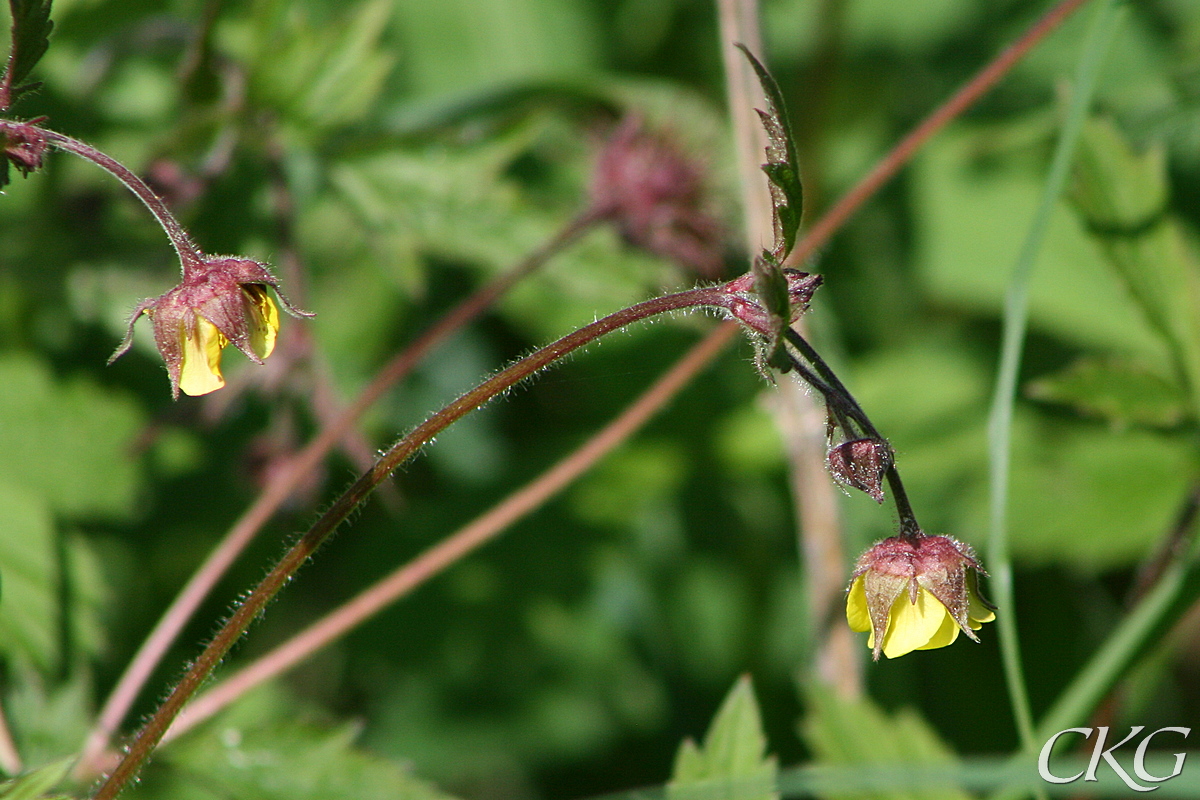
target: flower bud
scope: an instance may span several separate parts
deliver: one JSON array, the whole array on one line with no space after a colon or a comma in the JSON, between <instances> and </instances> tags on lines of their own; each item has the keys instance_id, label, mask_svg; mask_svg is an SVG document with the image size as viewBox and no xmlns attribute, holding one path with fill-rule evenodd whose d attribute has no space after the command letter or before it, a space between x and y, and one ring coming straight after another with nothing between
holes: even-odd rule
<instances>
[{"instance_id":1,"label":"flower bud","mask_svg":"<svg viewBox=\"0 0 1200 800\"><path fill-rule=\"evenodd\" d=\"M142 301L132 314L125 340L110 359L110 363L128 350L132 343L133 327L142 314L150 315L153 324L155 343L167 367L173 394L202 395L225 386L220 365L222 348L231 343L258 365L272 353L279 328L279 312L267 288L274 288L286 310L297 316L312 316L294 308L278 291L276 280L263 264L247 259L216 256L186 269L182 283L159 297Z\"/></svg>"},{"instance_id":2,"label":"flower bud","mask_svg":"<svg viewBox=\"0 0 1200 800\"><path fill-rule=\"evenodd\" d=\"M658 255L670 258L708 278L716 278L723 269L721 226L705 209L704 175L701 166L689 158L676 143L664 134L648 131L638 118L630 117L620 124L599 154L592 176L590 191L592 205L613 221L626 241Z\"/></svg>"},{"instance_id":3,"label":"flower bud","mask_svg":"<svg viewBox=\"0 0 1200 800\"><path fill-rule=\"evenodd\" d=\"M831 448L827 456L827 464L831 473L838 482L865 492L878 503L884 503L883 483L885 475L893 462L893 454L889 445L884 440L869 438L860 438L841 443Z\"/></svg>"},{"instance_id":4,"label":"flower bud","mask_svg":"<svg viewBox=\"0 0 1200 800\"><path fill-rule=\"evenodd\" d=\"M867 643L877 661L881 652L889 658L896 658L913 650L938 648L951 644L961 631L973 640L978 641L974 631L995 618L992 608L978 593L978 575L982 571L970 547L949 537L921 535L917 536L898 536L879 541L858 559L847 595L847 620L852 630L871 633Z\"/></svg>"}]
</instances>

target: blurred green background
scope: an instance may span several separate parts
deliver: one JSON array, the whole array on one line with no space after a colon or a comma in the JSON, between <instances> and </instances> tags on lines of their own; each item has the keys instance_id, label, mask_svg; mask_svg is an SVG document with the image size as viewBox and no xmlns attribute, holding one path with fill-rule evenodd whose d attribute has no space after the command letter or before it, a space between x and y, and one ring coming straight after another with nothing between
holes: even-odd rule
<instances>
[{"instance_id":1,"label":"blurred green background","mask_svg":"<svg viewBox=\"0 0 1200 800\"><path fill-rule=\"evenodd\" d=\"M266 473L313 433L324 405L346 402L395 351L481 282L514 264L582 210L597 148L614 117L637 112L706 169L710 211L725 222L727 276L745 269L714 6L693 0L251 0L241 3L58 0L50 49L34 75L46 83L15 110L95 145L153 180L206 252L245 254L275 264L290 298L319 316L283 324L308 333L285 375L226 356L227 389L174 403L145 321L130 354L106 368L133 304L172 286L178 265L146 210L104 172L62 153L0 195L0 650L12 725L31 764L73 752L92 713L174 592L254 496ZM303 752L297 707L314 740L349 722L356 746L463 796L508 798L573 797L665 781L681 737L700 734L737 675L753 674L771 747L786 765L813 755L797 723L811 708L814 642L782 444L749 343L739 341L628 444L518 527L232 712L259 742ZM983 547L987 527L986 430L1004 289L1040 192L1087 11L1048 38L975 108L940 135L837 236L812 269L826 276L811 318L813 336L892 444L923 525ZM1012 529L1020 626L1035 713L1047 706L1120 617L1136 571L1170 529L1197 480L1196 414L1172 373L1171 351L1074 205L1064 200L1039 260L1013 443ZM447 431L304 570L230 659L244 663L481 512L571 450L617 413L714 323L698 314L618 332ZM893 142L1034 20L1047 4L1015 0L765 0L766 58L788 99L804 164L809 220L851 185ZM634 301L698 282L695 272L631 245L604 225L558 256L435 354L371 412L361 427L365 452L384 446L440 405L529 350ZM1169 186L1162 203L1193 270L1200 213L1200 4L1187 0L1131 3L1102 75L1097 106L1135 153L1154 149L1153 173ZM1004 753L1017 745L992 629L982 639L866 667L869 692L887 710L913 706L958 753ZM237 598L360 470L344 451L263 532L165 661L136 713L144 714ZM1130 676L1118 719L1148 726L1183 725L1200 715L1200 640L1194 615ZM161 755L138 796L219 797L203 775L230 752L221 720ZM860 496L843 499L847 558L891 531L891 514Z\"/></svg>"}]
</instances>

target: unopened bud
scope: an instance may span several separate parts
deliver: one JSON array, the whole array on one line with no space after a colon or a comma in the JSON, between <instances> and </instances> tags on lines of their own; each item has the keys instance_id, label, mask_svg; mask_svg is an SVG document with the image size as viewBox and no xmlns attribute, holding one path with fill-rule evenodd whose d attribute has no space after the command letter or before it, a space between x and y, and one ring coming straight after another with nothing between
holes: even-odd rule
<instances>
[{"instance_id":1,"label":"unopened bud","mask_svg":"<svg viewBox=\"0 0 1200 800\"><path fill-rule=\"evenodd\" d=\"M878 503L884 502L883 482L888 469L893 465L893 454L890 446L883 440L871 438L860 438L841 443L831 448L827 455L827 463L831 473L840 483L860 490L866 493Z\"/></svg>"}]
</instances>

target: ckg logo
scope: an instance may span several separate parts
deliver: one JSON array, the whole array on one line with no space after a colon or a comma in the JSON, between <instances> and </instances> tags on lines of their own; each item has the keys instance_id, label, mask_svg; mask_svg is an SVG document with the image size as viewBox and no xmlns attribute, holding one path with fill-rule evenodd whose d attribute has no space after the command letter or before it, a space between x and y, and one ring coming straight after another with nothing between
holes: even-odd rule
<instances>
[{"instance_id":1,"label":"ckg logo","mask_svg":"<svg viewBox=\"0 0 1200 800\"><path fill-rule=\"evenodd\" d=\"M1039 776L1048 783L1059 784L1068 784L1083 778L1084 781L1098 781L1096 774L1102 759L1130 789L1140 792L1148 792L1157 789L1157 785L1177 776L1182 772L1187 754L1183 752L1175 753L1174 769L1168 775L1158 776L1151 774L1146 768L1146 756L1152 740L1161 734L1177 734L1186 739L1190 733L1191 728L1175 727L1165 727L1149 733L1137 744L1133 759L1133 772L1137 780L1129 775L1113 755L1114 751L1135 739L1144 730L1144 726L1134 726L1123 739L1106 748L1110 727L1086 728L1070 728L1054 734L1041 749L1038 761ZM1055 743L1062 737L1075 733L1091 739L1094 730L1096 734L1089 763L1085 770L1070 776L1060 776L1051 771L1050 759Z\"/></svg>"}]
</instances>

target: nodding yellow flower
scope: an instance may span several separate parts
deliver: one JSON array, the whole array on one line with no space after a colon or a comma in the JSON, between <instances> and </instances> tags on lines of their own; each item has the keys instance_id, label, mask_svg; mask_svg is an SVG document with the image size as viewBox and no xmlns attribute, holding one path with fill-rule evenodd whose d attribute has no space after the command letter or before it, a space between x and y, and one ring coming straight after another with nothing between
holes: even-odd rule
<instances>
[{"instance_id":1,"label":"nodding yellow flower","mask_svg":"<svg viewBox=\"0 0 1200 800\"><path fill-rule=\"evenodd\" d=\"M287 311L296 316L312 316L293 307L278 291L276 280L263 264L246 259L218 257L185 267L183 283L159 297L143 301L134 310L124 342L110 359L110 363L130 348L135 321L144 313L152 318L156 345L167 367L173 394L203 395L225 386L220 366L222 348L231 343L258 365L273 352L280 325L279 309L267 289L273 288Z\"/></svg>"},{"instance_id":2,"label":"nodding yellow flower","mask_svg":"<svg viewBox=\"0 0 1200 800\"><path fill-rule=\"evenodd\" d=\"M852 630L870 633L867 643L877 661L880 653L894 659L912 651L943 647L955 642L960 631L977 642L974 631L995 618L994 612L978 592L977 577L981 570L970 547L949 537L922 535L915 537L893 537L879 542L860 557L847 594L846 618Z\"/></svg>"}]
</instances>

